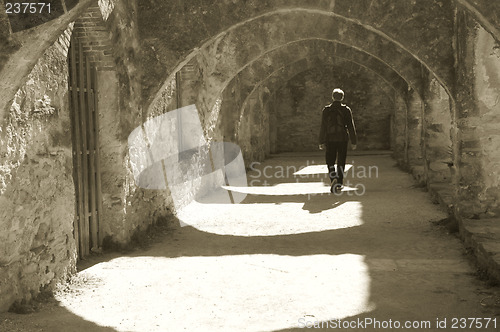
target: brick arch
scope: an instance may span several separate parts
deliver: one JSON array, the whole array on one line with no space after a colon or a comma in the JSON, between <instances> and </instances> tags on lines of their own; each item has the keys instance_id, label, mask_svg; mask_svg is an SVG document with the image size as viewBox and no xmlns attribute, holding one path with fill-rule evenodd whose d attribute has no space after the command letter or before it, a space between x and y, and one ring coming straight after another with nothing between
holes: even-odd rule
<instances>
[{"instance_id":1,"label":"brick arch","mask_svg":"<svg viewBox=\"0 0 500 332\"><path fill-rule=\"evenodd\" d=\"M422 73L422 68L431 68L397 42L390 37L377 30L333 13L310 9L294 8L295 9L280 10L269 13L238 23L207 42L200 48L190 53L176 68L166 81L165 88L173 78L176 72L191 60L196 59L204 69L204 85L206 89L206 96L200 106L210 110L215 103L216 98L232 78L247 64L270 50L279 48L289 43L302 39L321 39L333 41L359 50L379 59L393 69L404 74L400 76L419 77ZM161 89L149 105L148 112L155 106L165 89ZM449 93L449 82L443 83L444 79L431 70L430 71Z\"/></svg>"}]
</instances>

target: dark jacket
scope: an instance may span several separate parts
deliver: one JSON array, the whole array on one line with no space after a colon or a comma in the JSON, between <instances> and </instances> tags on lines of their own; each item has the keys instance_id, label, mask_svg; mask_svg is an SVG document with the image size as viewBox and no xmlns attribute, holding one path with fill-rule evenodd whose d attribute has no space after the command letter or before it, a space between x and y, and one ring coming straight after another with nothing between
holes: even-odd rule
<instances>
[{"instance_id":1,"label":"dark jacket","mask_svg":"<svg viewBox=\"0 0 500 332\"><path fill-rule=\"evenodd\" d=\"M325 106L322 112L322 118L319 139L319 144L323 144L330 142L349 141L349 137L353 145L357 145L357 136L352 115L351 109L347 106L339 101L334 101L332 104ZM340 116L343 126L341 130L333 132L329 131L328 125L332 116Z\"/></svg>"}]
</instances>

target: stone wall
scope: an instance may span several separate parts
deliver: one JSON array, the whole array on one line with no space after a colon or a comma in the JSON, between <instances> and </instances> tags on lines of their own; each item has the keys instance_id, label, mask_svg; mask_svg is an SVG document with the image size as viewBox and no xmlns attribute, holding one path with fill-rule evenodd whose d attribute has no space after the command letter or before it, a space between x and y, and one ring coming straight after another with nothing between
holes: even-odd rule
<instances>
[{"instance_id":1,"label":"stone wall","mask_svg":"<svg viewBox=\"0 0 500 332\"><path fill-rule=\"evenodd\" d=\"M423 165L423 137L422 135L424 114L422 98L415 90L411 89L406 94L407 111L406 122L407 159L410 167Z\"/></svg>"},{"instance_id":2,"label":"stone wall","mask_svg":"<svg viewBox=\"0 0 500 332\"><path fill-rule=\"evenodd\" d=\"M500 148L500 109L499 105L500 99L500 43L494 40L488 32L482 28L478 30L477 37L475 44L475 96L478 106L480 122L478 128L479 143L481 148L483 176L484 186L479 194L479 199L485 208L487 217L500 216L500 155L498 152Z\"/></svg>"},{"instance_id":3,"label":"stone wall","mask_svg":"<svg viewBox=\"0 0 500 332\"><path fill-rule=\"evenodd\" d=\"M443 87L434 79L430 76L429 83L426 88L424 98L424 118L423 129L424 137L423 156L427 183L449 183L451 180L451 168L453 165L453 147L451 139L452 116L450 108L450 99Z\"/></svg>"},{"instance_id":4,"label":"stone wall","mask_svg":"<svg viewBox=\"0 0 500 332\"><path fill-rule=\"evenodd\" d=\"M500 160L498 156L499 138L498 129L500 113L498 107L498 101L500 97L499 79L500 65L500 55L498 51L499 46L492 36L464 12L459 17L459 28L458 63L459 73L457 101L457 117L459 146L458 183L461 189L459 193L458 214L465 217L482 218L490 218L499 215L499 177L498 168Z\"/></svg>"},{"instance_id":5,"label":"stone wall","mask_svg":"<svg viewBox=\"0 0 500 332\"><path fill-rule=\"evenodd\" d=\"M28 300L39 292L41 287L49 285L73 272L77 258L73 229L75 218L75 197L68 95L68 75L67 52L72 32L72 23L69 29L61 35L58 41L45 52L27 78L27 82L17 93L7 115L0 128L0 311L6 310L15 301ZM91 7L83 13L76 25L77 30L73 37L83 42L84 50L97 68L100 147L102 160L103 210L101 241L106 236L110 242L126 245L136 231L142 231L159 219L171 213L172 203L168 192L138 188L134 181L128 153L127 138L134 127L142 123L143 116L139 101L135 94L140 84L133 57L138 51L134 5L133 1L99 1L101 7Z\"/></svg>"},{"instance_id":6,"label":"stone wall","mask_svg":"<svg viewBox=\"0 0 500 332\"><path fill-rule=\"evenodd\" d=\"M39 292L41 288L73 272L76 259L75 242L73 238L74 204L74 187L72 173L71 135L67 93L68 89L67 77L68 73L65 50L67 41L62 38L46 51L28 77L27 82L16 94L8 115L0 126L0 263L0 311L5 311L14 300L29 299Z\"/></svg>"},{"instance_id":7,"label":"stone wall","mask_svg":"<svg viewBox=\"0 0 500 332\"><path fill-rule=\"evenodd\" d=\"M407 116L407 106L403 94L399 94L395 92L394 94L395 106L394 112L392 116L392 132L391 136L393 149L393 158L402 166L408 164L407 147L407 124L406 120Z\"/></svg>"},{"instance_id":8,"label":"stone wall","mask_svg":"<svg viewBox=\"0 0 500 332\"><path fill-rule=\"evenodd\" d=\"M135 58L140 52L137 33L136 10L136 1L126 1L102 0L87 9L76 22L74 38L82 43L84 51L96 67L98 88L97 92L98 108L100 120L99 137L103 207L101 222L100 242L106 245L126 245L135 232L143 231L158 219L170 213L172 209L172 202L167 192L139 188L134 180L127 141L132 130L141 124L145 119L140 101L140 80L141 74L135 64Z\"/></svg>"},{"instance_id":9,"label":"stone wall","mask_svg":"<svg viewBox=\"0 0 500 332\"><path fill-rule=\"evenodd\" d=\"M499 65L498 43L471 17L465 11L459 11L457 17L457 109L456 114L458 133L457 183L459 187L456 214L468 218L488 218L497 216L499 212L498 207L499 198L498 181L498 131L494 129L499 123L498 99L499 95L498 79Z\"/></svg>"}]
</instances>

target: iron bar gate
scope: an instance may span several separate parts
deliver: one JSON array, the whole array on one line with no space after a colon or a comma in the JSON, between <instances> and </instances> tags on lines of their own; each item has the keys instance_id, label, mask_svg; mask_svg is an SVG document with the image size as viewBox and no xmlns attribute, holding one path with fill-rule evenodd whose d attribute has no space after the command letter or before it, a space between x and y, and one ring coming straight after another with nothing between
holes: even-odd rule
<instances>
[{"instance_id":1,"label":"iron bar gate","mask_svg":"<svg viewBox=\"0 0 500 332\"><path fill-rule=\"evenodd\" d=\"M73 37L69 50L69 82L73 153L73 173L76 195L76 210L74 226L74 235L77 245L78 254L81 259L88 255L90 251L99 247L102 242L99 230L102 207L99 149L99 123L97 105L97 72L84 52L80 41Z\"/></svg>"}]
</instances>

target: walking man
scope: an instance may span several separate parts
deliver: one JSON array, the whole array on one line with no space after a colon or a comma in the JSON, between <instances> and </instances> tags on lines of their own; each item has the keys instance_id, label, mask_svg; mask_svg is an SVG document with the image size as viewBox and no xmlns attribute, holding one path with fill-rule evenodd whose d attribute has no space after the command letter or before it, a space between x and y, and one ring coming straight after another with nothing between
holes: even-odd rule
<instances>
[{"instance_id":1,"label":"walking man","mask_svg":"<svg viewBox=\"0 0 500 332\"><path fill-rule=\"evenodd\" d=\"M325 155L329 173L329 177L331 182L331 192L340 193L343 187L344 172L346 161L349 137L354 151L356 149L357 137L351 110L349 107L341 102L344 98L344 93L341 89L337 88L332 91L333 102L329 105L325 106L322 112L321 128L319 138L319 149L322 150L326 148ZM335 169L335 163L337 163L337 169Z\"/></svg>"}]
</instances>

